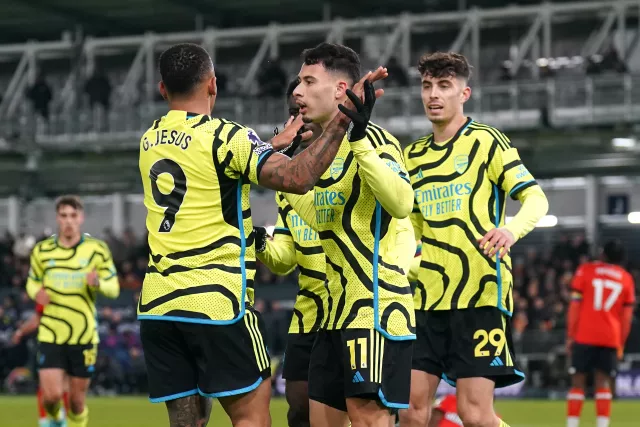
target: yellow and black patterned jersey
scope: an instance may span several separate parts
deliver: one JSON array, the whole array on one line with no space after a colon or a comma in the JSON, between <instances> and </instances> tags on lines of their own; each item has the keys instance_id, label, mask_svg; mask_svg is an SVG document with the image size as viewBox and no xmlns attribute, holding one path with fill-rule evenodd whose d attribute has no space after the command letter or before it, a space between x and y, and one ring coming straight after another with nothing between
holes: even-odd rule
<instances>
[{"instance_id":1,"label":"yellow and black patterned jersey","mask_svg":"<svg viewBox=\"0 0 640 427\"><path fill-rule=\"evenodd\" d=\"M147 209L146 227L149 233L150 256L138 308L138 319L159 319L211 324L224 324L233 323L244 318L245 304L253 304L253 286L255 271L255 257L249 196L250 182L257 183L261 167L273 152L271 145L261 141L254 131L236 123L203 115L195 115L182 111L173 110L155 123L141 138L139 164L144 190L144 202Z\"/></svg>"},{"instance_id":2,"label":"yellow and black patterned jersey","mask_svg":"<svg viewBox=\"0 0 640 427\"><path fill-rule=\"evenodd\" d=\"M358 328L379 330L384 336L392 340L415 339L415 319L410 285L404 272L400 265L404 265L404 254L399 253L396 243L396 228L398 220L390 215L377 199L371 186L372 178L368 180L364 170L373 170L360 163L375 161L380 164L375 172L383 177L388 171L389 181L380 183L376 191L396 191L396 183L390 180L401 180L411 199L411 190L398 141L384 129L370 122L366 139L351 144L345 137L333 163L316 184L314 191L305 196L286 196L297 211L307 219L308 205L312 211L310 223L318 231L326 257L328 285L327 307L329 311L325 329L341 329ZM357 160L354 151L362 153L362 157ZM375 155L368 157L373 150Z\"/></svg>"},{"instance_id":3,"label":"yellow and black patterned jersey","mask_svg":"<svg viewBox=\"0 0 640 427\"><path fill-rule=\"evenodd\" d=\"M468 120L453 138L443 143L434 144L432 135L419 139L405 149L405 160L414 191L414 210L411 216L417 231L422 233L422 255L414 299L416 310L443 310L487 306L495 306L509 315L512 311L512 281L511 260L509 255L502 259L485 256L477 241L493 228L504 226L506 195L515 199L519 192L538 184L522 163L517 151L506 136L495 128Z\"/></svg>"},{"instance_id":4,"label":"yellow and black patterned jersey","mask_svg":"<svg viewBox=\"0 0 640 427\"><path fill-rule=\"evenodd\" d=\"M26 287L27 292L32 300L43 287L50 298L50 303L44 307L38 331L38 341L45 343L76 345L98 344L99 340L96 324L97 313L95 303L98 292L115 299L119 294L119 285L116 270L107 243L84 234L79 243L69 248L60 245L55 235L36 244L31 254L29 275ZM100 285L97 289L87 286L86 275L94 270L98 273Z\"/></svg>"},{"instance_id":5,"label":"yellow and black patterned jersey","mask_svg":"<svg viewBox=\"0 0 640 427\"><path fill-rule=\"evenodd\" d=\"M287 274L291 272L297 267L299 271L299 287L293 311L294 315L290 324L289 333L309 333L318 331L323 325L326 313L327 291L325 287L326 277L326 270L325 255L317 232L312 228L295 212L282 193L276 192L276 201L278 208L278 217L275 226L273 240L267 242L266 250L258 255L258 259L273 271L279 274Z\"/></svg>"}]
</instances>

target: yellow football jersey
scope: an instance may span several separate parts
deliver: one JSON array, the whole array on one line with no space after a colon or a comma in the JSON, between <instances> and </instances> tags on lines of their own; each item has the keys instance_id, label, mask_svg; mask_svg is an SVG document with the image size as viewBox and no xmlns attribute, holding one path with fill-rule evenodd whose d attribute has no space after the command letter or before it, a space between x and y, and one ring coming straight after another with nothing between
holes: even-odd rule
<instances>
[{"instance_id":1,"label":"yellow football jersey","mask_svg":"<svg viewBox=\"0 0 640 427\"><path fill-rule=\"evenodd\" d=\"M345 136L334 161L316 184L313 192L303 198L299 212L307 211L306 205L311 205L315 218L313 226L317 228L326 257L328 285L327 305L328 309L327 329L346 329L351 328L376 329L385 337L392 340L415 339L415 320L411 289L404 271L400 266L404 262L397 248L396 229L398 220L390 215L376 198L351 149L351 144ZM367 132L367 139L377 154L393 172L409 183L399 143L394 137L381 127L370 122ZM301 200L293 196L290 200ZM293 205L298 206L297 201Z\"/></svg>"},{"instance_id":2,"label":"yellow football jersey","mask_svg":"<svg viewBox=\"0 0 640 427\"><path fill-rule=\"evenodd\" d=\"M139 164L144 190L144 202L147 209L146 227L149 233L150 256L138 308L138 319L159 319L208 324L227 324L243 319L246 304L253 304L254 291L255 259L249 198L250 183L257 183L261 167L273 152L271 145L262 142L253 130L227 120L173 110L155 123L141 138Z\"/></svg>"},{"instance_id":3,"label":"yellow football jersey","mask_svg":"<svg viewBox=\"0 0 640 427\"><path fill-rule=\"evenodd\" d=\"M276 201L278 208L278 215L274 231L273 241L267 241L267 246L264 252L258 255L259 259L275 272L282 274L287 274L291 272L297 267L299 272L299 290L296 297L289 333L310 333L318 331L323 325L326 315L327 291L325 286L326 278L326 269L325 256L317 231L313 230L293 209L282 193L276 192Z\"/></svg>"},{"instance_id":4,"label":"yellow football jersey","mask_svg":"<svg viewBox=\"0 0 640 427\"><path fill-rule=\"evenodd\" d=\"M417 231L422 234L422 255L414 299L415 308L419 310L443 310L487 306L493 306L510 315L513 309L511 260L508 254L502 259L485 255L477 242L491 229L504 225L506 200L507 195L515 199L518 193L537 184L533 177L522 163L517 151L506 136L495 128L468 120L453 138L443 143L433 143L433 134L420 139L405 149L405 160L414 191L414 207L412 218Z\"/></svg>"},{"instance_id":5,"label":"yellow football jersey","mask_svg":"<svg viewBox=\"0 0 640 427\"><path fill-rule=\"evenodd\" d=\"M119 293L118 278L109 248L104 242L84 234L77 245L67 248L60 245L55 235L36 244L31 254L29 275L26 287L28 295L33 299L43 287L50 298L50 303L44 307L38 331L38 341L45 343L76 345L97 344L100 340L97 332L95 303L98 291L111 298L116 298ZM100 284L98 289L87 286L86 275L94 270L98 272Z\"/></svg>"}]
</instances>

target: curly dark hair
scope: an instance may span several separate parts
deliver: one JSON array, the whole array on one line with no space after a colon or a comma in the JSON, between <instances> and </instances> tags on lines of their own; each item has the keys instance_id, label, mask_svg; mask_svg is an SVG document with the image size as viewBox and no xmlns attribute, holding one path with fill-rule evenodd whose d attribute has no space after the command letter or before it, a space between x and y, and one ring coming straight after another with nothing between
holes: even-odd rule
<instances>
[{"instance_id":1,"label":"curly dark hair","mask_svg":"<svg viewBox=\"0 0 640 427\"><path fill-rule=\"evenodd\" d=\"M301 55L303 62L307 65L322 64L328 71L341 72L347 75L350 80L351 85L355 84L360 79L361 69L361 63L358 54L352 49L347 46L324 42L313 48L304 50Z\"/></svg>"},{"instance_id":2,"label":"curly dark hair","mask_svg":"<svg viewBox=\"0 0 640 427\"><path fill-rule=\"evenodd\" d=\"M452 52L436 52L423 55L419 60L418 67L421 76L427 76L435 78L452 77L462 78L468 81L471 77L472 73L472 67L468 62L465 56Z\"/></svg>"},{"instance_id":3,"label":"curly dark hair","mask_svg":"<svg viewBox=\"0 0 640 427\"><path fill-rule=\"evenodd\" d=\"M168 93L175 95L189 95L194 89L207 75L212 69L213 65L210 57L206 50L200 46L192 43L182 43L171 46L160 55L159 62L159 70L164 84Z\"/></svg>"}]
</instances>

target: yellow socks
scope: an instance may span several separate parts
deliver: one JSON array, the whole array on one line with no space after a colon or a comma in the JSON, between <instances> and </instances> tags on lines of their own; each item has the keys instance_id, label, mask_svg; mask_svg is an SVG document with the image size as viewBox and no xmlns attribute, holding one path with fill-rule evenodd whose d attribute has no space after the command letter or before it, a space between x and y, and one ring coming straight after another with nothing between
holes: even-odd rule
<instances>
[{"instance_id":1,"label":"yellow socks","mask_svg":"<svg viewBox=\"0 0 640 427\"><path fill-rule=\"evenodd\" d=\"M75 414L69 410L67 417L67 423L68 427L88 427L89 412L88 407L85 405L83 412L80 414Z\"/></svg>"},{"instance_id":2,"label":"yellow socks","mask_svg":"<svg viewBox=\"0 0 640 427\"><path fill-rule=\"evenodd\" d=\"M53 410L45 407L48 417L56 421L60 421L64 419L64 414L62 411L62 405L61 401L59 401L53 406Z\"/></svg>"}]
</instances>

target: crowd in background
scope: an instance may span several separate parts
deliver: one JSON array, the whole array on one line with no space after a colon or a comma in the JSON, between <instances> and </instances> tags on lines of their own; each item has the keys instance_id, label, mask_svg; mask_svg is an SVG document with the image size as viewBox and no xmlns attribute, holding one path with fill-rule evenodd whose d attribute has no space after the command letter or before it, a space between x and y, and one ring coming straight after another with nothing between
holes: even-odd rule
<instances>
[{"instance_id":1,"label":"crowd in background","mask_svg":"<svg viewBox=\"0 0 640 427\"><path fill-rule=\"evenodd\" d=\"M570 298L569 288L576 266L590 259L591 248L582 234L562 235L549 250L527 245L526 239L513 253L514 303L513 334L517 353L541 353L559 351L563 348L567 309ZM145 367L136 318L136 307L146 268L148 249L145 236L137 235L130 228L121 236L116 236L107 228L102 236L111 248L120 278L121 294L117 301L102 299L98 301L100 343L98 360L92 389L99 393L145 392ZM25 284L29 268L29 236L13 237L7 233L0 241L0 385L13 369L20 366L33 367L35 343L33 335L16 345L11 341L16 328L33 314L33 304L25 292ZM266 340L272 355L282 354L286 344L286 337L297 287L295 272L288 276L276 276L258 262L256 277L256 308L263 312L268 332ZM631 264L630 269L636 280L640 284L640 271Z\"/></svg>"}]
</instances>

